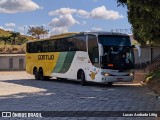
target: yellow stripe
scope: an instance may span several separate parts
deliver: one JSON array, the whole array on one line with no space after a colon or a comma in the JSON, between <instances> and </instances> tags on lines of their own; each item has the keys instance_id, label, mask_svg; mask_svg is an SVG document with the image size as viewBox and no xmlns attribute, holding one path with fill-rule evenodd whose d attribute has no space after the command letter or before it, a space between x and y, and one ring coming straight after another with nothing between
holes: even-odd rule
<instances>
[{"instance_id":1,"label":"yellow stripe","mask_svg":"<svg viewBox=\"0 0 160 120\"><path fill-rule=\"evenodd\" d=\"M26 56L26 72L32 74L33 74L33 70L35 66L36 67L39 69L41 67L43 68L43 72L44 76L50 76L52 74L52 70L55 68L56 64L57 61L60 53L58 52L55 52L51 53L27 53ZM54 59L52 60L48 58L53 58L54 55ZM53 57L50 57L51 56Z\"/></svg>"}]
</instances>

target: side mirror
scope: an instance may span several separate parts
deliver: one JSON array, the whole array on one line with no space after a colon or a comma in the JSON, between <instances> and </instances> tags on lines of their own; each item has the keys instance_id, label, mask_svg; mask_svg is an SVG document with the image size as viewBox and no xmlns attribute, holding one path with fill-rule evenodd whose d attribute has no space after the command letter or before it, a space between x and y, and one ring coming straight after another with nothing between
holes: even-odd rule
<instances>
[{"instance_id":1,"label":"side mirror","mask_svg":"<svg viewBox=\"0 0 160 120\"><path fill-rule=\"evenodd\" d=\"M100 43L99 45L99 55L102 56L103 56L104 53L103 48L103 47Z\"/></svg>"}]
</instances>

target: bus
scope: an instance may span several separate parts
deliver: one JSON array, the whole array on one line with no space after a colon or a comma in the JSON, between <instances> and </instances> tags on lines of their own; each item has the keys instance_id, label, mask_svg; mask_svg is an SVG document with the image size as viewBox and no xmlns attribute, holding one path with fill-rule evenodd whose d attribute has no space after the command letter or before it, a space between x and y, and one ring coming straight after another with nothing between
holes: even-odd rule
<instances>
[{"instance_id":1,"label":"bus","mask_svg":"<svg viewBox=\"0 0 160 120\"><path fill-rule=\"evenodd\" d=\"M38 40L32 41L27 42L26 47L26 73L33 74L36 80L43 80L51 78L51 77L62 78L73 80L79 80L82 85L86 85L87 82L96 82L105 83L111 86L115 82L128 82L133 81L134 77L134 57L133 46L131 45L131 41L129 35L120 33L108 32L82 32L78 33L68 33L64 34L56 35L47 39Z\"/></svg>"}]
</instances>

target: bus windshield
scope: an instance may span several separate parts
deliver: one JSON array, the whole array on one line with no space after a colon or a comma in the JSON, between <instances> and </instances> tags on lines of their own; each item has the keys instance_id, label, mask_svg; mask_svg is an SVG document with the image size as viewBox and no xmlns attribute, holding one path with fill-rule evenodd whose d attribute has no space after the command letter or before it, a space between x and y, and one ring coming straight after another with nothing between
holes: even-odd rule
<instances>
[{"instance_id":1,"label":"bus windshield","mask_svg":"<svg viewBox=\"0 0 160 120\"><path fill-rule=\"evenodd\" d=\"M129 36L112 35L99 35L98 38L99 42L103 47L103 55L101 57L101 68L105 69L109 69L126 70L133 69L134 67L134 59L133 48L132 48Z\"/></svg>"}]
</instances>

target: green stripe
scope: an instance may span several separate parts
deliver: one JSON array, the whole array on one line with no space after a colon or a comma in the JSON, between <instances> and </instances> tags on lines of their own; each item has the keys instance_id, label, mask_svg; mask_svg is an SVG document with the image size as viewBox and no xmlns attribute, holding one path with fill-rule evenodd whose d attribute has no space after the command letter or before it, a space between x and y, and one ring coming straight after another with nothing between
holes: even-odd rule
<instances>
[{"instance_id":1,"label":"green stripe","mask_svg":"<svg viewBox=\"0 0 160 120\"><path fill-rule=\"evenodd\" d=\"M60 53L60 55L58 59L58 61L54 70L54 73L66 73L69 69L71 65L76 52L74 51L72 52L66 52Z\"/></svg>"},{"instance_id":2,"label":"green stripe","mask_svg":"<svg viewBox=\"0 0 160 120\"><path fill-rule=\"evenodd\" d=\"M64 53L60 53L59 58L58 58L56 66L54 70L53 71L54 73L58 73L62 68L67 54L67 52L62 52Z\"/></svg>"}]
</instances>

